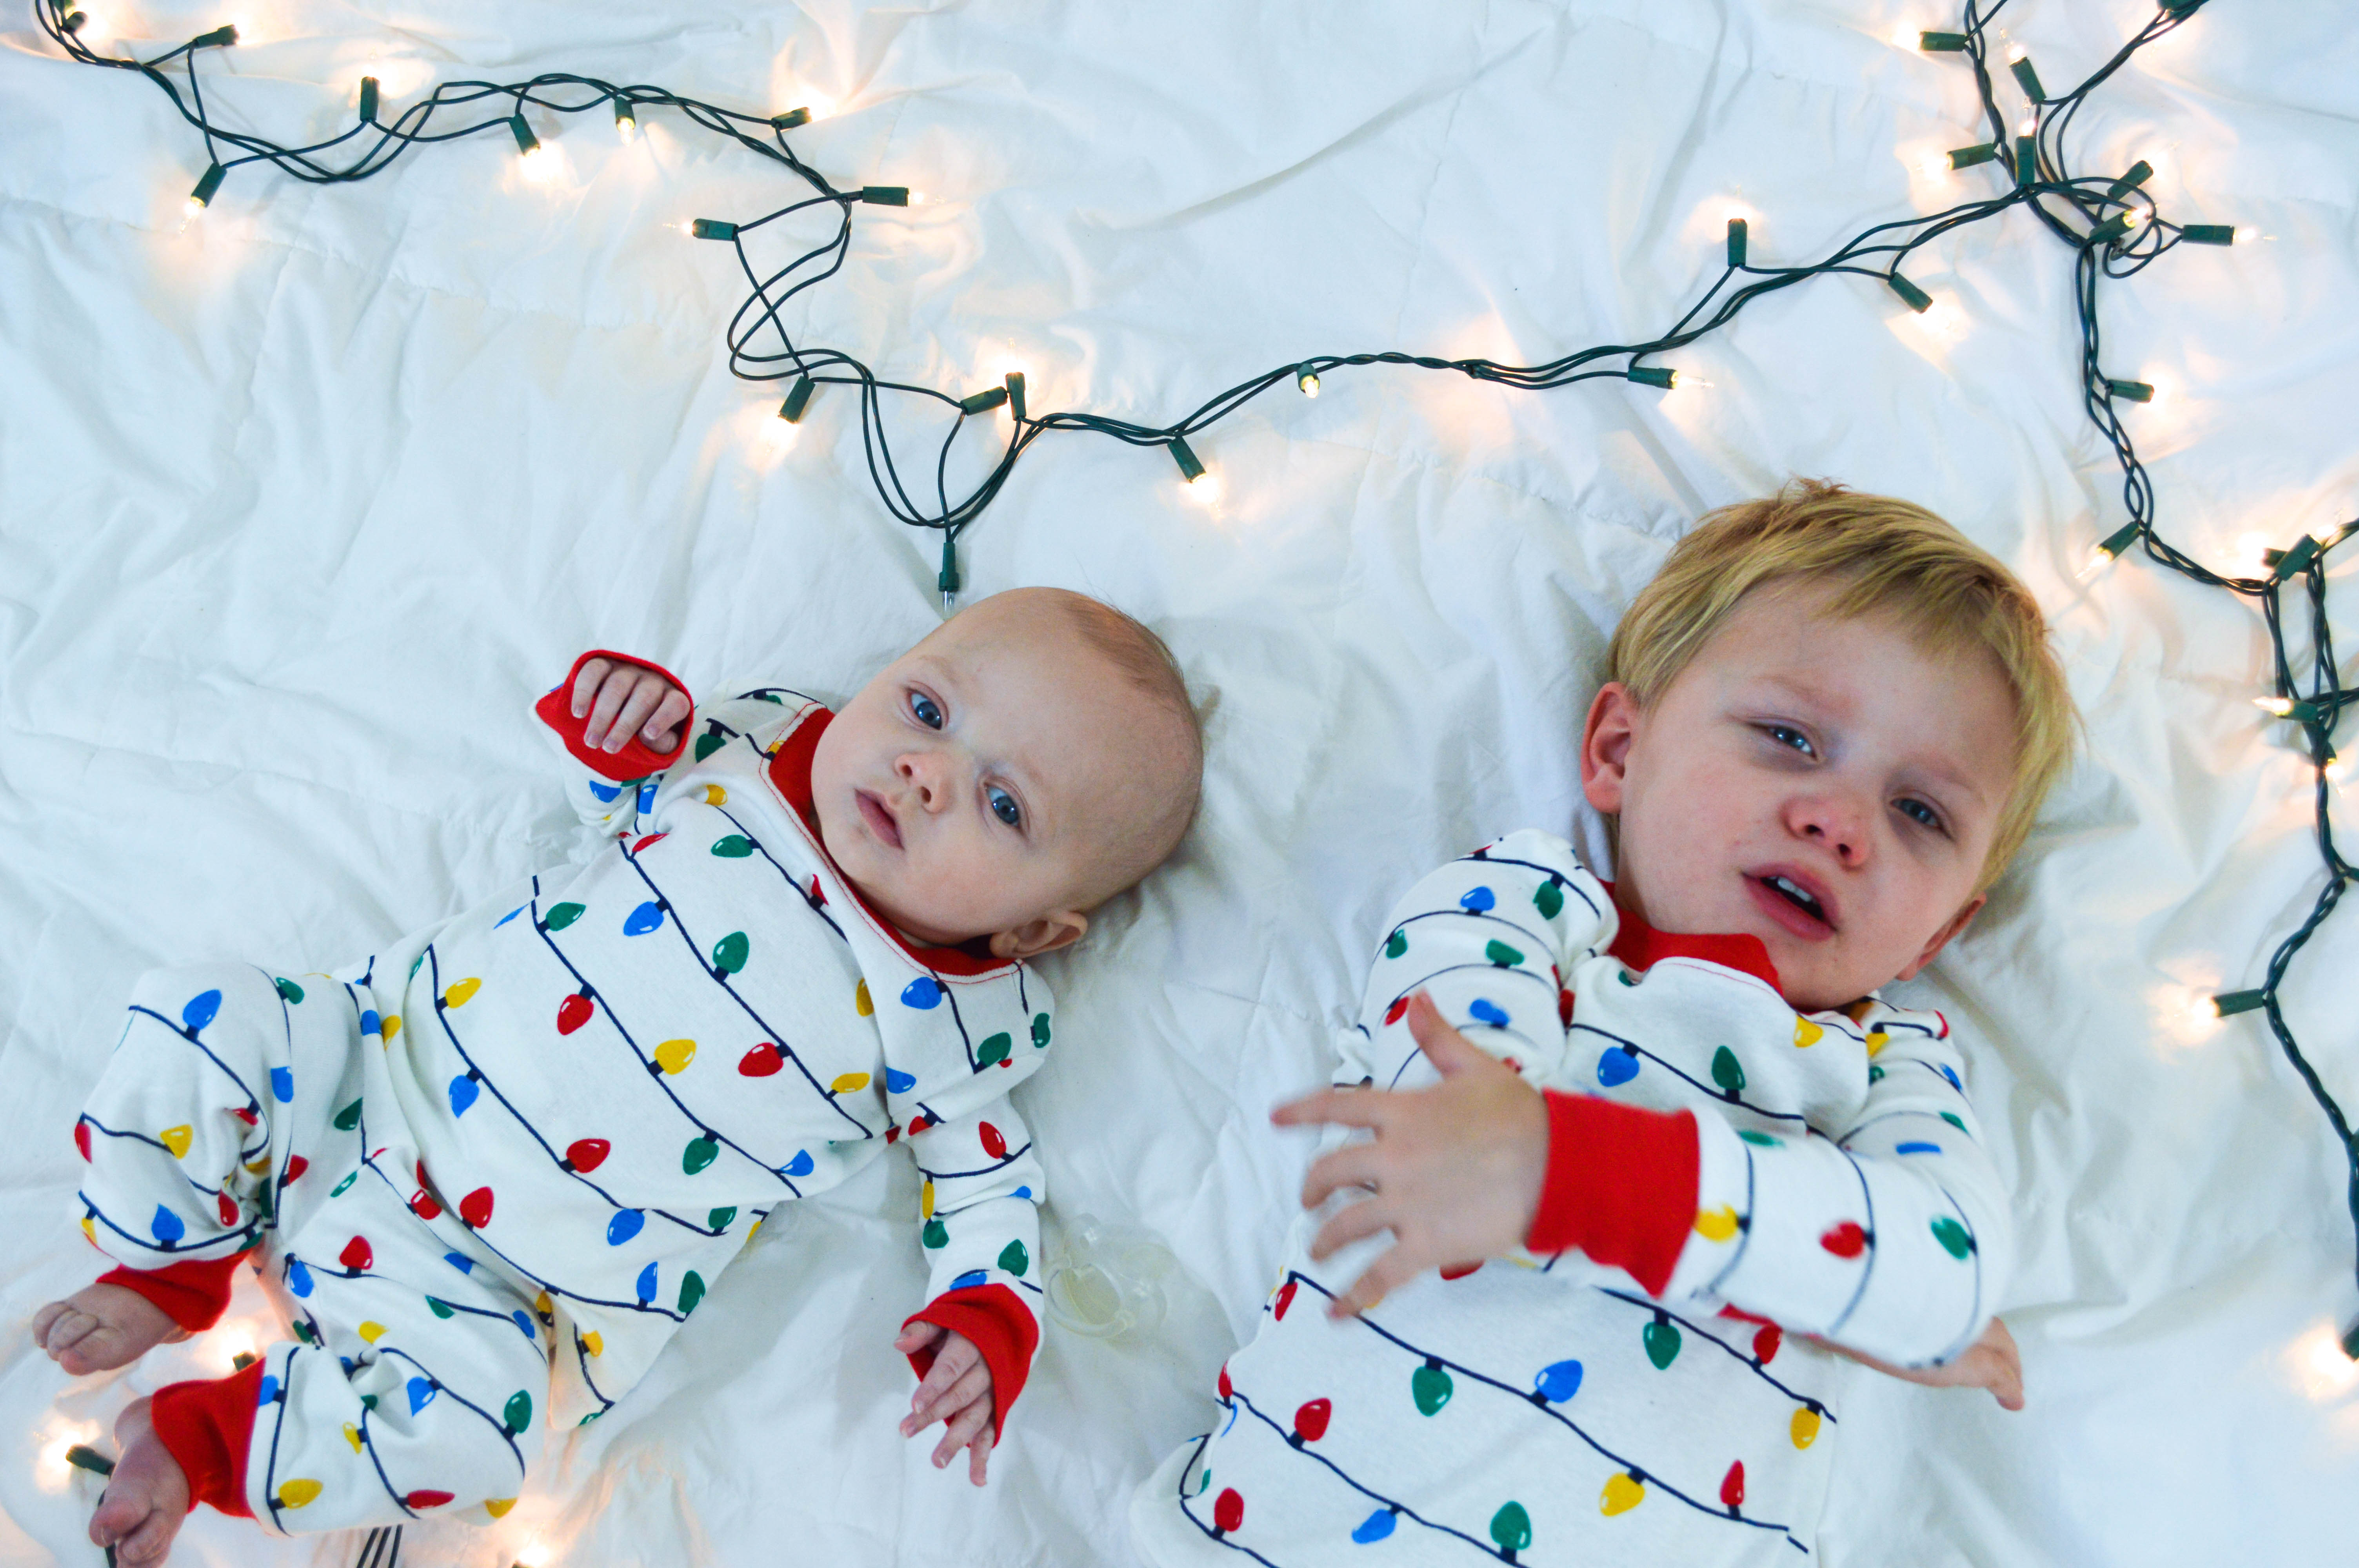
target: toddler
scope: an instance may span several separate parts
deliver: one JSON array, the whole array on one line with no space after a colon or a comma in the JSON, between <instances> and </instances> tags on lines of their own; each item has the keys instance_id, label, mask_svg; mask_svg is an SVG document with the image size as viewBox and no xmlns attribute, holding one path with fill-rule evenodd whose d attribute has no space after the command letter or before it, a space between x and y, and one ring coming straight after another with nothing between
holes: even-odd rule
<instances>
[{"instance_id":1,"label":"toddler","mask_svg":"<svg viewBox=\"0 0 2359 1568\"><path fill-rule=\"evenodd\" d=\"M875 676L841 712L773 687L694 708L660 669L592 654L536 710L587 769L576 805L611 840L588 864L557 868L333 975L287 976L234 965L166 969L139 982L124 1037L78 1124L84 1233L121 1267L37 1316L34 1336L71 1373L114 1368L217 1319L240 1256L282 1293L295 1334L229 1379L171 1385L124 1412L121 1459L90 1531L127 1564L158 1561L197 1500L282 1531L334 1530L437 1514L495 1519L513 1504L548 1423L593 1420L624 1396L775 1205L837 1185L897 1140L918 1160L929 1300L896 1340L922 1379L903 1433L945 1422L937 1465L966 1449L976 1485L1036 1347L1038 1160L1008 1093L1042 1062L1053 1035L1050 997L1025 961L1080 938L1094 906L1145 876L1176 847L1198 797L1201 743L1177 666L1152 633L1094 600L1030 589L977 602Z\"/></svg>"},{"instance_id":2,"label":"toddler","mask_svg":"<svg viewBox=\"0 0 2359 1568\"><path fill-rule=\"evenodd\" d=\"M1332 1088L1279 1111L1277 1119L1371 1130L1313 1165L1294 1245L1254 1339L1220 1371L1221 1424L1171 1456L1134 1499L1134 1535L1152 1563L1698 1564L1788 1563L1810 1553L1838 1427L1839 1350L1929 1381L1975 1382L2018 1404L2012 1346L1993 1318L2012 1249L2005 1193L1977 1138L1948 1021L1880 1000L1877 987L1914 976L1972 919L2070 754L2071 704L2034 601L2001 566L1919 507L1810 483L1710 516L1680 544L1619 628L1580 744L1585 797L1615 822L1619 881L1603 882L1550 833L1516 832L1424 879L1396 909Z\"/></svg>"}]
</instances>

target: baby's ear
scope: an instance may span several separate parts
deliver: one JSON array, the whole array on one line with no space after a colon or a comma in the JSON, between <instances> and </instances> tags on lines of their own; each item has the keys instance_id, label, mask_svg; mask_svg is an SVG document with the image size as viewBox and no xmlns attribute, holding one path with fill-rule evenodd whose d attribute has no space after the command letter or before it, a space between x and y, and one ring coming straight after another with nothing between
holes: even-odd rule
<instances>
[{"instance_id":1,"label":"baby's ear","mask_svg":"<svg viewBox=\"0 0 2359 1568\"><path fill-rule=\"evenodd\" d=\"M1070 946L1084 935L1089 925L1088 916L1080 911L1065 910L1053 913L994 935L988 944L993 956L1005 959L1026 959Z\"/></svg>"}]
</instances>

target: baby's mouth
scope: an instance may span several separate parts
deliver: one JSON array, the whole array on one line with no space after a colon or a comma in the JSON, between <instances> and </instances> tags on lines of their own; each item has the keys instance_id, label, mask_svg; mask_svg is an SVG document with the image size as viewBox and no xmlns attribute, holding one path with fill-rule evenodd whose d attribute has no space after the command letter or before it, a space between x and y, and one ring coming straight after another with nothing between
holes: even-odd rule
<instances>
[{"instance_id":1,"label":"baby's mouth","mask_svg":"<svg viewBox=\"0 0 2359 1568\"><path fill-rule=\"evenodd\" d=\"M895 817L881 797L867 790L857 790L854 796L863 819L871 835L896 850L902 848L902 838Z\"/></svg>"}]
</instances>

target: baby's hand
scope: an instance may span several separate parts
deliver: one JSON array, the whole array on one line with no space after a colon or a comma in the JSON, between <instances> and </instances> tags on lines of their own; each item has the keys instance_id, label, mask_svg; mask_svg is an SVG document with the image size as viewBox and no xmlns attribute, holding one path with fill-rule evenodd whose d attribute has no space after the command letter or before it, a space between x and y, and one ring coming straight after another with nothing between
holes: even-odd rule
<instances>
[{"instance_id":1,"label":"baby's hand","mask_svg":"<svg viewBox=\"0 0 2359 1568\"><path fill-rule=\"evenodd\" d=\"M1977 1342L1947 1365L1907 1370L1829 1342L1818 1341L1825 1347L1893 1377L1930 1387L1982 1388L1990 1391L2003 1409L2015 1412L2024 1408L2020 1357L2005 1323L1995 1317Z\"/></svg>"},{"instance_id":2,"label":"baby's hand","mask_svg":"<svg viewBox=\"0 0 2359 1568\"><path fill-rule=\"evenodd\" d=\"M595 657L583 664L574 683L570 708L574 718L588 717L582 743L612 753L620 752L635 730L653 751L668 753L679 744L678 728L692 710L691 699L657 672L642 666Z\"/></svg>"},{"instance_id":3,"label":"baby's hand","mask_svg":"<svg viewBox=\"0 0 2359 1568\"><path fill-rule=\"evenodd\" d=\"M931 1458L936 1468L946 1466L962 1447L969 1451L971 1482L983 1487L994 1438L995 1400L990 1371L978 1348L962 1334L923 1322L912 1322L896 1340L896 1348L908 1357L933 1346L937 1356L913 1397L910 1414L899 1423L904 1437L915 1436L939 1419L947 1428Z\"/></svg>"}]
</instances>

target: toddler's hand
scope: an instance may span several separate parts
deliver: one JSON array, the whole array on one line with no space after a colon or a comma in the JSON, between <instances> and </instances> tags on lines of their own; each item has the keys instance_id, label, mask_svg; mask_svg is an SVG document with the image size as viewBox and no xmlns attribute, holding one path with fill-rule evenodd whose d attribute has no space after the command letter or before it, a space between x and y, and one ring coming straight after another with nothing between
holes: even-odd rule
<instances>
[{"instance_id":1,"label":"toddler's hand","mask_svg":"<svg viewBox=\"0 0 2359 1568\"><path fill-rule=\"evenodd\" d=\"M1826 1341L1817 1341L1825 1347L1892 1377L1930 1387L1982 1388L1990 1391L2003 1409L2017 1412L2024 1408L2020 1357L2012 1336L2002 1321L1994 1317L1977 1342L1947 1365L1907 1370Z\"/></svg>"},{"instance_id":2,"label":"toddler's hand","mask_svg":"<svg viewBox=\"0 0 2359 1568\"><path fill-rule=\"evenodd\" d=\"M620 752L636 729L642 741L654 751L668 753L678 745L678 728L692 710L691 700L659 674L642 666L596 657L584 663L574 682L570 707L574 718L588 717L582 743L612 753Z\"/></svg>"},{"instance_id":3,"label":"toddler's hand","mask_svg":"<svg viewBox=\"0 0 2359 1568\"><path fill-rule=\"evenodd\" d=\"M913 1396L910 1413L899 1423L904 1437L914 1436L939 1420L947 1427L931 1457L936 1468L946 1466L962 1447L969 1451L971 1484L983 1487L994 1438L995 1401L990 1370L979 1349L962 1335L926 1322L912 1322L897 1339L894 1346L906 1357L934 1347L935 1360Z\"/></svg>"},{"instance_id":4,"label":"toddler's hand","mask_svg":"<svg viewBox=\"0 0 2359 1568\"><path fill-rule=\"evenodd\" d=\"M1310 1209L1343 1186L1365 1186L1374 1194L1330 1217L1312 1241L1311 1256L1322 1260L1351 1241L1389 1228L1396 1240L1328 1310L1337 1317L1363 1311L1428 1268L1484 1260L1519 1247L1538 1209L1549 1157L1549 1124L1544 1098L1511 1070L1449 1027L1426 992L1412 997L1407 1017L1412 1035L1443 1077L1440 1085L1416 1091L1330 1088L1276 1108L1272 1119L1281 1126L1328 1123L1370 1129L1376 1139L1335 1150L1313 1163L1301 1199Z\"/></svg>"}]
</instances>

